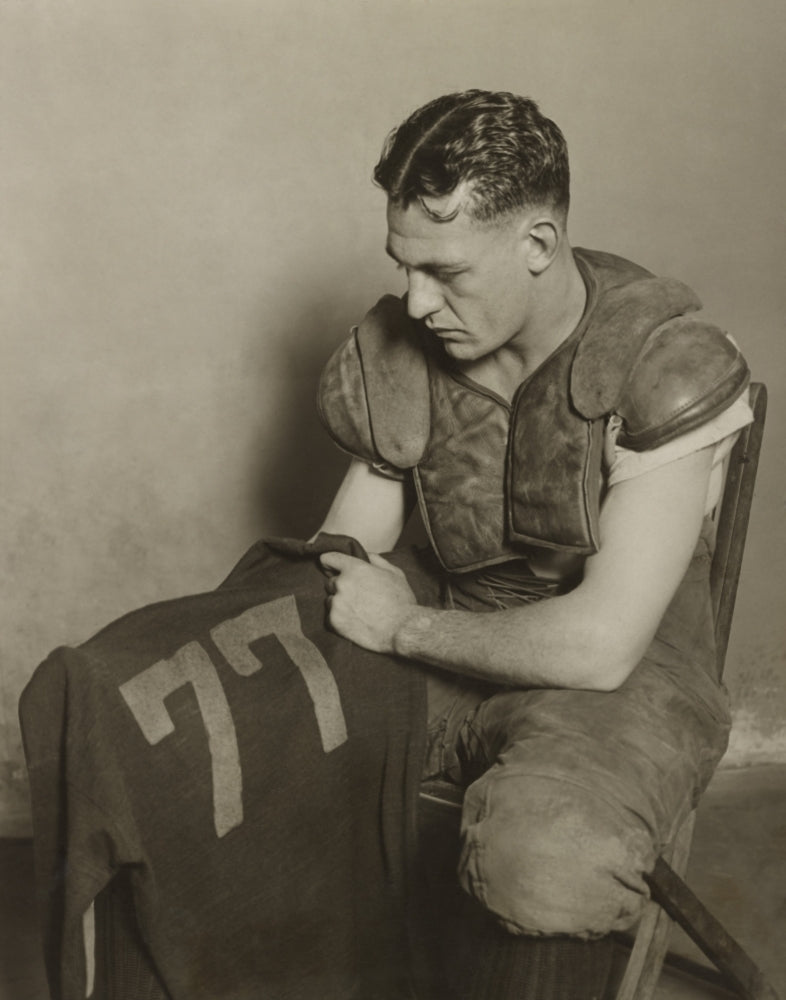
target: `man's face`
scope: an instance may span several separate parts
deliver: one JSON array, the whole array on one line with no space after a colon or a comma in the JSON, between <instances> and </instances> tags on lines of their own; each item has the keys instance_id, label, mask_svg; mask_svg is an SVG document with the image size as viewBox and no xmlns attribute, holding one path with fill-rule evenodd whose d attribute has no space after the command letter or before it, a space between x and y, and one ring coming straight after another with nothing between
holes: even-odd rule
<instances>
[{"instance_id":1,"label":"man's face","mask_svg":"<svg viewBox=\"0 0 786 1000\"><path fill-rule=\"evenodd\" d=\"M528 316L531 277L525 260L528 250L525 221L519 216L494 224L473 222L462 209L450 222L434 221L415 200L406 208L389 201L387 252L406 273L408 284L408 312L413 319L423 320L441 341L447 354L460 361L475 361L524 334ZM451 212L460 192L441 199L429 199L428 208L442 214Z\"/></svg>"}]
</instances>

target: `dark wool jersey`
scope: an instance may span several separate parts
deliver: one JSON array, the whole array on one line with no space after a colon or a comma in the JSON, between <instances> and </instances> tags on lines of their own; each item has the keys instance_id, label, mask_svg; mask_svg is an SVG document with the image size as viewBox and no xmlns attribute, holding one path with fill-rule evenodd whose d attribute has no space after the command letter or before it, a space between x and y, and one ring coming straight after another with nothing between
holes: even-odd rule
<instances>
[{"instance_id":1,"label":"dark wool jersey","mask_svg":"<svg viewBox=\"0 0 786 1000\"><path fill-rule=\"evenodd\" d=\"M424 686L419 672L394 659L367 652L324 628L324 579L309 545L285 555L260 542L216 591L148 606L119 620L77 648L59 648L40 666L22 696L20 712L31 783L36 860L48 972L53 999L76 1000L86 997L92 973L82 930L95 895L121 870L130 881L139 928L157 973L172 1000L284 1000L366 1000L404 995L407 963L404 920L408 857L425 727ZM334 537L321 549L340 547Z\"/></svg>"}]
</instances>

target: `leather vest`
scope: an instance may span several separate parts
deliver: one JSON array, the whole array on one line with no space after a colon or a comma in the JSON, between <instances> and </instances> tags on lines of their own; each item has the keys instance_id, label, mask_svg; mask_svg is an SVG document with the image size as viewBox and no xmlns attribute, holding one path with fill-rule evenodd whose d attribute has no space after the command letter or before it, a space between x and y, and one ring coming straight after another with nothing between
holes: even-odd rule
<instances>
[{"instance_id":1,"label":"leather vest","mask_svg":"<svg viewBox=\"0 0 786 1000\"><path fill-rule=\"evenodd\" d=\"M749 378L746 364L724 333L690 315L701 307L694 293L679 281L657 278L636 265L611 255L576 248L574 255L588 290L584 318L570 336L518 388L511 404L459 372L424 326L406 319L400 299L384 298L326 366L320 386L319 409L329 431L342 447L358 457L412 471L423 521L436 554L446 570L462 572L524 556L531 545L584 555L597 551L604 428L609 415L618 412L623 420L619 443L636 451L655 447L709 420L742 393Z\"/></svg>"}]
</instances>

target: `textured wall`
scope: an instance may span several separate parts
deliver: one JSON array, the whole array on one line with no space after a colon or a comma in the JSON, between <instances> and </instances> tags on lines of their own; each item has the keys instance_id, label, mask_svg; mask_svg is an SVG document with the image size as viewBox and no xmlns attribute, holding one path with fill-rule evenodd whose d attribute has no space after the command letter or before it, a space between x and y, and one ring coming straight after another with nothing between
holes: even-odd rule
<instances>
[{"instance_id":1,"label":"textured wall","mask_svg":"<svg viewBox=\"0 0 786 1000\"><path fill-rule=\"evenodd\" d=\"M771 413L727 674L740 721L730 761L786 758L782 601L786 570L782 524L784 391L783 314L784 17L782 0L664 0L658 5L628 0L499 3L495 0L334 0L325 4L272 0L4 0L0 5L0 113L3 123L1 252L2 281L2 702L0 706L0 833L26 829L27 805L16 716L18 694L37 663L55 644L80 641L118 614L152 600L212 587L259 533L309 533L317 525L343 467L316 423L312 401L317 370L346 329L382 291L398 283L383 252L385 205L368 179L385 131L416 105L441 92L475 85L533 95L567 132L574 168L573 242L615 251L688 281L745 346L755 374L771 385Z\"/></svg>"}]
</instances>

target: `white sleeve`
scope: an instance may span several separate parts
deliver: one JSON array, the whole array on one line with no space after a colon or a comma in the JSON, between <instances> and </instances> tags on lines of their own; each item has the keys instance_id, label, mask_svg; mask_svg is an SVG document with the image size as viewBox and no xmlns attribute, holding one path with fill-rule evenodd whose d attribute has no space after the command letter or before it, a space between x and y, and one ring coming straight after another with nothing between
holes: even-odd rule
<instances>
[{"instance_id":1,"label":"white sleeve","mask_svg":"<svg viewBox=\"0 0 786 1000\"><path fill-rule=\"evenodd\" d=\"M705 512L710 513L719 499L723 480L723 461L733 446L741 429L754 420L746 392L715 417L698 427L656 448L646 451L636 452L620 447L614 442L606 479L607 487L631 479L710 446L715 446ZM610 429L611 434L618 432L618 426Z\"/></svg>"}]
</instances>

